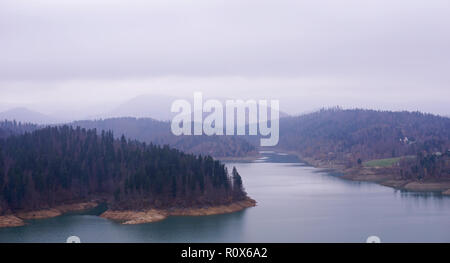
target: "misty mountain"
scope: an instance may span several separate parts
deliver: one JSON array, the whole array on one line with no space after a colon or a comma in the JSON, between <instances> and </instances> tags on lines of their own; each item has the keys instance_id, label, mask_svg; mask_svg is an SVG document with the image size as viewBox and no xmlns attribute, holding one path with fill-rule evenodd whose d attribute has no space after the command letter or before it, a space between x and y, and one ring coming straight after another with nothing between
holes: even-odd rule
<instances>
[{"instance_id":1,"label":"misty mountain","mask_svg":"<svg viewBox=\"0 0 450 263\"><path fill-rule=\"evenodd\" d=\"M183 98L174 96L152 95L141 95L123 103L114 109L106 113L95 116L89 119L110 118L126 117L145 118L150 118L165 121L171 120L177 113L171 113L171 107L173 102L179 99L184 99L188 101L193 105L193 97ZM213 98L223 103L222 104L225 108L225 102L228 98ZM290 116L286 113L280 111L278 115L280 118ZM192 114L191 118L193 121L193 115L197 114L192 107ZM209 114L207 113L203 113L203 118ZM203 102L204 102L210 98L203 98ZM267 111L271 112L270 104ZM224 109L224 118L226 118L226 114ZM235 119L236 121L236 114Z\"/></svg>"},{"instance_id":2,"label":"misty mountain","mask_svg":"<svg viewBox=\"0 0 450 263\"><path fill-rule=\"evenodd\" d=\"M158 120L162 120L167 121L171 119L175 115L170 112L172 103L178 98L170 96L152 95L142 95L134 98L125 102L118 106L114 109L105 113L94 117L99 118L111 118L124 117L147 118L152 118Z\"/></svg>"},{"instance_id":3,"label":"misty mountain","mask_svg":"<svg viewBox=\"0 0 450 263\"><path fill-rule=\"evenodd\" d=\"M18 122L26 123L43 124L55 124L61 122L61 120L41 113L36 111L33 111L23 107L19 107L21 108L14 108L0 113L0 120L9 120L13 121L14 120Z\"/></svg>"}]
</instances>

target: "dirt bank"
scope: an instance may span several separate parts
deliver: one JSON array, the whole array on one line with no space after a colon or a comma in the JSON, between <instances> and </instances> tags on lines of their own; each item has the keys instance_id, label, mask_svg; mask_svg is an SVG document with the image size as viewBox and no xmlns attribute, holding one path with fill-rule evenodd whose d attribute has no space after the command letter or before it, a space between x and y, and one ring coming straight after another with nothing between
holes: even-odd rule
<instances>
[{"instance_id":1,"label":"dirt bank","mask_svg":"<svg viewBox=\"0 0 450 263\"><path fill-rule=\"evenodd\" d=\"M391 173L388 168L361 168L361 169L345 171L343 178L351 180L360 181L365 181L378 183L382 185L399 189L411 191L422 192L442 192L443 194L450 189L450 181L447 180L443 181L430 181L404 180L399 179Z\"/></svg>"},{"instance_id":2,"label":"dirt bank","mask_svg":"<svg viewBox=\"0 0 450 263\"><path fill-rule=\"evenodd\" d=\"M249 199L225 205L207 207L199 208L177 208L162 210L155 209L151 209L144 211L113 211L109 210L102 214L101 217L120 222L123 224L139 224L150 223L160 221L165 219L169 216L204 216L221 214L237 212L247 208L256 206L256 201Z\"/></svg>"},{"instance_id":3,"label":"dirt bank","mask_svg":"<svg viewBox=\"0 0 450 263\"><path fill-rule=\"evenodd\" d=\"M19 212L15 213L16 216L24 220L39 219L51 218L56 217L69 212L75 212L82 211L94 208L98 206L98 203L94 202L84 202L82 203L67 204L58 206L52 208L33 211Z\"/></svg>"},{"instance_id":4,"label":"dirt bank","mask_svg":"<svg viewBox=\"0 0 450 263\"><path fill-rule=\"evenodd\" d=\"M5 216L0 216L0 228L7 227L16 227L25 225L25 222L21 219L13 215L3 215Z\"/></svg>"},{"instance_id":5,"label":"dirt bank","mask_svg":"<svg viewBox=\"0 0 450 263\"><path fill-rule=\"evenodd\" d=\"M24 220L43 219L56 217L69 212L75 212L82 211L94 208L98 206L98 203L94 202L85 202L81 203L68 204L62 205L51 208L32 211L20 211L13 214L6 215L0 216L0 227L14 227L26 225Z\"/></svg>"}]
</instances>

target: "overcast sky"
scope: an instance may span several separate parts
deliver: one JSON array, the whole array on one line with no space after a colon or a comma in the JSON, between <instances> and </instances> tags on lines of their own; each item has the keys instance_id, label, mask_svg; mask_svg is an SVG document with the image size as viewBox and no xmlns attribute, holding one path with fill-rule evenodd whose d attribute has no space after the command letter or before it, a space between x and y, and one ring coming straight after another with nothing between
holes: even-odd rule
<instances>
[{"instance_id":1,"label":"overcast sky","mask_svg":"<svg viewBox=\"0 0 450 263\"><path fill-rule=\"evenodd\" d=\"M281 99L281 108L290 113L298 113L332 105L399 110L418 110L450 115L450 5L448 0L312 0L305 1L267 0L189 0L185 1L161 0L138 1L134 0L39 0L0 0L0 110L18 106L25 106L48 113L101 111L140 94L161 94L192 97L193 91L202 91L209 97L258 98Z\"/></svg>"}]
</instances>

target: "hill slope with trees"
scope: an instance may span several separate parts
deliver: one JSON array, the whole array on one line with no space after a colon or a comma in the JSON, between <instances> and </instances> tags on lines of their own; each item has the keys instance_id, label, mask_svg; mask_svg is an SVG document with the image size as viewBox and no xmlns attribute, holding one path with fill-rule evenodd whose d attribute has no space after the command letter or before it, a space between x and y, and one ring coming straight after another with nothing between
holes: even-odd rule
<instances>
[{"instance_id":1,"label":"hill slope with trees","mask_svg":"<svg viewBox=\"0 0 450 263\"><path fill-rule=\"evenodd\" d=\"M63 126L61 127L49 127L20 135L13 135L0 140L0 214L8 213L20 210L35 210L67 203L78 202L95 198L104 198L112 209L142 209L150 207L158 208L206 206L228 204L247 198L239 174L235 171L231 176L223 164L208 156L204 157L187 154L175 149L124 139L115 139L112 132L102 132L98 134L96 130L90 130Z\"/></svg>"},{"instance_id":2,"label":"hill slope with trees","mask_svg":"<svg viewBox=\"0 0 450 263\"><path fill-rule=\"evenodd\" d=\"M102 130L106 131L110 130L119 136L123 134L128 138L135 139L145 142L161 145L168 145L184 152L196 154L209 155L216 157L243 157L256 155L256 147L241 137L237 136L208 136L204 135L198 136L176 136L171 133L170 122L165 122L156 120L149 118L140 118L124 117L122 118L114 118L101 120L85 121L77 121L71 124L75 127L79 126L84 128Z\"/></svg>"},{"instance_id":3,"label":"hill slope with trees","mask_svg":"<svg viewBox=\"0 0 450 263\"><path fill-rule=\"evenodd\" d=\"M298 153L300 157L320 166L352 168L363 168L365 163L372 160L381 160L373 163L380 164L375 166L392 169L382 172L395 174L396 178L417 179L450 178L450 161L449 157L450 141L450 118L417 112L400 112L365 110L357 109L345 110L338 108L324 109L317 112L295 117L281 118L280 123L280 141L277 148Z\"/></svg>"},{"instance_id":4,"label":"hill slope with trees","mask_svg":"<svg viewBox=\"0 0 450 263\"><path fill-rule=\"evenodd\" d=\"M395 157L414 154L422 150L430 152L437 151L443 152L450 148L450 118L416 112L399 112L364 110L345 110L334 108L296 117L282 118L280 125L281 129L279 147L287 149L297 150L308 157L327 158L331 156L339 160L350 158L356 160L360 158L364 160Z\"/></svg>"},{"instance_id":5,"label":"hill slope with trees","mask_svg":"<svg viewBox=\"0 0 450 263\"><path fill-rule=\"evenodd\" d=\"M0 122L0 139L5 138L12 135L18 135L22 134L26 132L31 132L39 128L39 126L34 124L17 122L15 121L11 121L5 120Z\"/></svg>"}]
</instances>

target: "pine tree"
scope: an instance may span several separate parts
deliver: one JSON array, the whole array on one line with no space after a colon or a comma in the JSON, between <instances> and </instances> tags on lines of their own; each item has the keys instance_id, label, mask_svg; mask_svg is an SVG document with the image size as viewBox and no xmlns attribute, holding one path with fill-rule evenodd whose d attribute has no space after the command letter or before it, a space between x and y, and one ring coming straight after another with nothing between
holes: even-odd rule
<instances>
[{"instance_id":1,"label":"pine tree","mask_svg":"<svg viewBox=\"0 0 450 263\"><path fill-rule=\"evenodd\" d=\"M235 168L231 179L224 165L208 156L198 156L183 153L167 146L161 147L156 145L127 140L122 136L119 140L115 140L112 131L102 132L98 135L96 130L89 130L64 126L60 127L50 127L17 136L12 136L0 141L0 187L1 191L0 204L5 203L11 210L53 206L66 201L79 201L100 196L110 196L111 206L117 208L131 208L142 209L144 205L161 207L201 205L201 202L223 204L232 200L239 200L245 197L241 179ZM10 169L8 174L4 174L4 162L7 158ZM234 191L229 191L232 184Z\"/></svg>"},{"instance_id":2,"label":"pine tree","mask_svg":"<svg viewBox=\"0 0 450 263\"><path fill-rule=\"evenodd\" d=\"M239 200L243 199L246 195L243 185L242 179L238 172L237 171L236 167L233 167L232 175L233 187L233 195L235 199L235 200Z\"/></svg>"}]
</instances>

